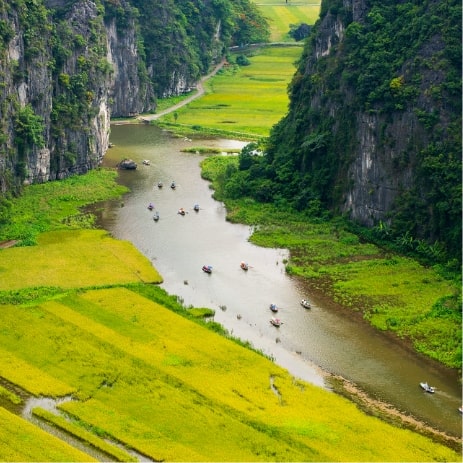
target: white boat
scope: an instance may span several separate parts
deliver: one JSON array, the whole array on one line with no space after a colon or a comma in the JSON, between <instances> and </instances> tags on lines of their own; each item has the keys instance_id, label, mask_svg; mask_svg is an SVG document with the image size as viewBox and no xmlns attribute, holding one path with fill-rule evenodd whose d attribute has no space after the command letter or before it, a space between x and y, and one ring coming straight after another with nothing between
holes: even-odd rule
<instances>
[{"instance_id":1,"label":"white boat","mask_svg":"<svg viewBox=\"0 0 463 463\"><path fill-rule=\"evenodd\" d=\"M311 308L311 304L310 303L308 300L302 299L301 301L301 305L305 308L309 309Z\"/></svg>"},{"instance_id":2,"label":"white boat","mask_svg":"<svg viewBox=\"0 0 463 463\"><path fill-rule=\"evenodd\" d=\"M154 221L158 221L160 217L158 212L154 212L156 213L154 214L153 219Z\"/></svg>"},{"instance_id":3,"label":"white boat","mask_svg":"<svg viewBox=\"0 0 463 463\"><path fill-rule=\"evenodd\" d=\"M429 393L433 393L435 392L435 388L427 384L429 383L425 382L420 382L420 387L425 391Z\"/></svg>"},{"instance_id":4,"label":"white boat","mask_svg":"<svg viewBox=\"0 0 463 463\"><path fill-rule=\"evenodd\" d=\"M149 166L150 165L150 161L145 159L144 161L143 159L143 164Z\"/></svg>"},{"instance_id":5,"label":"white boat","mask_svg":"<svg viewBox=\"0 0 463 463\"><path fill-rule=\"evenodd\" d=\"M200 209L199 204L195 204L193 208L197 213Z\"/></svg>"},{"instance_id":6,"label":"white boat","mask_svg":"<svg viewBox=\"0 0 463 463\"><path fill-rule=\"evenodd\" d=\"M282 323L282 321L278 318L273 317L270 319L270 323L274 326L276 327L280 327Z\"/></svg>"},{"instance_id":7,"label":"white boat","mask_svg":"<svg viewBox=\"0 0 463 463\"><path fill-rule=\"evenodd\" d=\"M276 304L272 303L269 307L272 312L278 312L278 306L277 308Z\"/></svg>"}]
</instances>

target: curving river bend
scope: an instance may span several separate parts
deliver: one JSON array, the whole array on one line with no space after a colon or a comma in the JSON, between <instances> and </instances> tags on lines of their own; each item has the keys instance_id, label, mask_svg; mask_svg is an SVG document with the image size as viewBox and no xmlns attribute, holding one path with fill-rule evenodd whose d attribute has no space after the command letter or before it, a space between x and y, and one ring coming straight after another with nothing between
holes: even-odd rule
<instances>
[{"instance_id":1,"label":"curving river bend","mask_svg":"<svg viewBox=\"0 0 463 463\"><path fill-rule=\"evenodd\" d=\"M249 341L256 347L272 357L295 376L327 388L324 372L340 375L356 384L372 396L451 435L461 436L461 416L458 411L462 398L458 374L412 352L352 315L310 292L303 282L288 276L284 270L284 260L288 258L287 250L258 248L247 241L252 231L246 226L227 223L224 205L212 199L209 183L200 178L201 155L181 152L185 147L204 146L225 148L242 147L244 143L228 140L190 140L173 137L155 127L147 125L114 125L110 138L114 146L106 155L104 165L114 166L124 157L135 159L139 166L136 171L120 171L120 182L132 190L122 200L105 203L99 213L100 224L117 238L131 241L150 260L164 278L163 289L182 298L183 304L216 309L215 319L236 336ZM280 329L270 325L270 302L281 308L278 315L284 322ZM423 393L418 385L423 380L438 388L434 395ZM303 309L299 303L302 298L309 298L314 303L311 310ZM161 216L157 223L147 207L151 201ZM200 271L204 264L213 265L213 271L210 275ZM240 269L239 264L243 259L252 267L246 272ZM199 213L192 210L195 203L200 205ZM183 217L176 212L183 207L186 213ZM169 186L173 180L178 187L173 191ZM156 186L160 180L165 185L161 190ZM151 161L149 167L142 164L144 159Z\"/></svg>"}]
</instances>

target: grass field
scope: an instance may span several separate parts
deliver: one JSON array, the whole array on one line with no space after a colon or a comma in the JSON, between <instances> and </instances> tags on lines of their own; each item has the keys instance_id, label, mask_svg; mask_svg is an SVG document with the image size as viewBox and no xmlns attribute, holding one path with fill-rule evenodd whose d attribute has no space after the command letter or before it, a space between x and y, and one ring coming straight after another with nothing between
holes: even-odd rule
<instances>
[{"instance_id":1,"label":"grass field","mask_svg":"<svg viewBox=\"0 0 463 463\"><path fill-rule=\"evenodd\" d=\"M0 315L0 347L3 354L14 356L28 368L17 368L13 376L4 366L0 374L27 390L40 390L40 394L55 396L72 391L78 400L63 403L59 408L75 423L68 426L59 419L47 419L77 435L86 434L74 426L82 426L102 437L111 437L155 460L181 461L449 461L458 457L454 452L412 432L395 428L360 412L355 405L337 395L294 379L284 370L262 356L232 342L197 323L168 310L155 300L164 297L160 288L150 287L150 298L138 293L136 286L65 293L60 297L31 304L3 305ZM32 385L30 371L41 371L35 378L36 386ZM52 461L44 451L42 461ZM6 460L0 444L0 459ZM146 295L146 287L139 286Z\"/></svg>"},{"instance_id":2,"label":"grass field","mask_svg":"<svg viewBox=\"0 0 463 463\"><path fill-rule=\"evenodd\" d=\"M269 22L271 32L270 41L275 42L295 41L288 35L289 25L297 25L303 23L313 25L318 18L320 10L320 2L314 1L292 0L284 1L286 0L254 0L255 3Z\"/></svg>"},{"instance_id":3,"label":"grass field","mask_svg":"<svg viewBox=\"0 0 463 463\"><path fill-rule=\"evenodd\" d=\"M251 65L242 67L230 65L206 83L206 95L193 101L184 108L161 118L161 123L172 124L172 128L187 129L192 132L203 129L210 129L218 131L226 131L229 136L251 139L268 136L270 129L287 111L288 103L287 86L295 70L294 64L301 52L301 47L270 47L261 49L249 57Z\"/></svg>"}]
</instances>

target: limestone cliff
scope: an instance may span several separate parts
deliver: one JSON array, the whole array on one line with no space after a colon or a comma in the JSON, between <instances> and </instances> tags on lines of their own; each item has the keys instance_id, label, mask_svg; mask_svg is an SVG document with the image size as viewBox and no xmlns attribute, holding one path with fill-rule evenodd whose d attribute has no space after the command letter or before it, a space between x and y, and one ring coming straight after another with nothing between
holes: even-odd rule
<instances>
[{"instance_id":1,"label":"limestone cliff","mask_svg":"<svg viewBox=\"0 0 463 463\"><path fill-rule=\"evenodd\" d=\"M274 129L269 146L268 158L275 172L274 180L283 186L275 188L300 209L310 208L318 201L368 227L380 227L383 232L427 240L451 243L452 251L460 251L461 222L461 5L455 1L442 2L435 0L417 1L361 0L323 0L320 19L314 27L291 85L289 113ZM289 180L283 174L289 171L296 173Z\"/></svg>"},{"instance_id":2,"label":"limestone cliff","mask_svg":"<svg viewBox=\"0 0 463 463\"><path fill-rule=\"evenodd\" d=\"M235 27L242 12L251 11L250 0L194 0L187 2L168 0L0 0L0 164L0 201L7 192L19 191L22 184L60 179L75 173L83 173L98 166L108 147L110 117L125 117L156 110L156 98L180 94L186 91L221 58L225 48L236 40L243 41L239 33L245 26ZM247 25L249 31L257 31L255 16L243 15L250 18Z\"/></svg>"}]
</instances>

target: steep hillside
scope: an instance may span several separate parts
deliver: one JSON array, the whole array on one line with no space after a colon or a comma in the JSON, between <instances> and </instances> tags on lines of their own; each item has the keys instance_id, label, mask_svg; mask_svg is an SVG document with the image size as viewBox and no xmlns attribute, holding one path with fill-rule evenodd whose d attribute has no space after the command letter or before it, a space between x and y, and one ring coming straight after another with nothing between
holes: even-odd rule
<instances>
[{"instance_id":1,"label":"steep hillside","mask_svg":"<svg viewBox=\"0 0 463 463\"><path fill-rule=\"evenodd\" d=\"M446 253L459 259L461 251L461 3L456 1L324 0L322 4L320 19L314 27L291 85L289 113L274 129L263 159L254 159L251 169L241 168L249 180L255 182L254 197L268 201L283 200L300 210L317 211L321 204L375 230L380 235L386 235L414 248L426 242L426 251L435 255Z\"/></svg>"},{"instance_id":2,"label":"steep hillside","mask_svg":"<svg viewBox=\"0 0 463 463\"><path fill-rule=\"evenodd\" d=\"M191 88L201 75L206 73L210 66L222 57L225 47L268 38L266 23L250 0L195 0L184 2L169 0L35 0L0 0L0 71L2 78L0 95L0 199L8 192L17 192L23 183L41 182L62 178L74 173L83 173L98 166L108 146L110 117L127 116L155 110L157 97L179 94ZM0 207L6 207L4 197Z\"/></svg>"}]
</instances>

